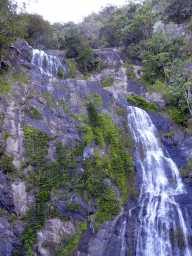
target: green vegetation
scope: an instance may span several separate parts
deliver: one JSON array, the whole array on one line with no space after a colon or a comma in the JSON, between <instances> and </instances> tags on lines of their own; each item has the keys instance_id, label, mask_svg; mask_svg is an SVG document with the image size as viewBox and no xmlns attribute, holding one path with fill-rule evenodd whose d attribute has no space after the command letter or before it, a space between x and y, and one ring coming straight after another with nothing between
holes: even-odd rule
<instances>
[{"instance_id":1,"label":"green vegetation","mask_svg":"<svg viewBox=\"0 0 192 256\"><path fill-rule=\"evenodd\" d=\"M11 135L9 132L5 132L7 133L4 133L2 137L3 137L3 141L6 142L7 138Z\"/></svg>"},{"instance_id":2,"label":"green vegetation","mask_svg":"<svg viewBox=\"0 0 192 256\"><path fill-rule=\"evenodd\" d=\"M93 101L99 105L100 106L104 105L103 104L103 102L101 96L98 94L93 94Z\"/></svg>"},{"instance_id":3,"label":"green vegetation","mask_svg":"<svg viewBox=\"0 0 192 256\"><path fill-rule=\"evenodd\" d=\"M26 161L27 163L36 165L41 166L43 166L46 162L46 156L48 144L48 141L52 139L52 137L46 133L31 127L27 125L23 128L24 132L26 147L25 155Z\"/></svg>"},{"instance_id":4,"label":"green vegetation","mask_svg":"<svg viewBox=\"0 0 192 256\"><path fill-rule=\"evenodd\" d=\"M102 84L103 87L107 87L111 86L112 82L113 84L114 78L110 75L108 75L108 77L103 79Z\"/></svg>"},{"instance_id":5,"label":"green vegetation","mask_svg":"<svg viewBox=\"0 0 192 256\"><path fill-rule=\"evenodd\" d=\"M174 133L166 133L163 135L167 138L171 138L170 137L174 136Z\"/></svg>"},{"instance_id":6,"label":"green vegetation","mask_svg":"<svg viewBox=\"0 0 192 256\"><path fill-rule=\"evenodd\" d=\"M131 93L130 96L127 97L127 101L135 104L147 110L152 109L154 111L158 111L158 109L156 105L153 101L151 103L147 102L145 98L141 97L140 96L133 93Z\"/></svg>"},{"instance_id":7,"label":"green vegetation","mask_svg":"<svg viewBox=\"0 0 192 256\"><path fill-rule=\"evenodd\" d=\"M11 82L7 82L4 78L0 77L0 85L1 83L0 90L0 95L4 97L7 97L6 92L12 93L11 89L11 85L12 83Z\"/></svg>"},{"instance_id":8,"label":"green vegetation","mask_svg":"<svg viewBox=\"0 0 192 256\"><path fill-rule=\"evenodd\" d=\"M25 79L29 77L28 76L23 74L21 71L21 73L15 72L16 73L6 72L2 72L1 76L0 77L0 85L1 83L0 90L0 95L6 98L7 97L7 93L6 95L7 91L8 93L12 93L11 88L12 83L16 81L23 82L21 83L28 84L27 80Z\"/></svg>"},{"instance_id":9,"label":"green vegetation","mask_svg":"<svg viewBox=\"0 0 192 256\"><path fill-rule=\"evenodd\" d=\"M35 241L37 232L42 226L48 217L58 216L66 220L66 216L61 216L57 211L55 207L53 211L49 210L48 200L50 196L50 189L63 187L66 191L70 192L74 185L76 175L67 173L68 168L73 169L75 174L76 160L77 155L81 154L84 146L81 142L77 142L77 146L73 147L67 145L63 148L61 142L57 142L57 147L58 161L52 161L48 164L46 164L46 159L48 148L48 141L54 138L46 133L36 129L29 126L24 126L24 134L26 143L25 145L26 149L25 153L26 163L37 167L36 171L31 170L29 174L25 179L36 188L36 198L34 204L30 208L27 214L26 223L24 230L21 237L21 241L23 241L24 245L16 251L14 255L31 255L32 246ZM72 243L74 248L81 233L79 230L77 234L73 240L67 240L66 244L65 249L67 253L72 249ZM70 205L68 210L74 210L74 208ZM22 162L22 167L24 164ZM77 205L74 206L77 208Z\"/></svg>"},{"instance_id":10,"label":"green vegetation","mask_svg":"<svg viewBox=\"0 0 192 256\"><path fill-rule=\"evenodd\" d=\"M17 170L16 169L12 162L13 160L13 155L5 155L4 147L1 147L0 150L0 167L1 171L8 173L13 173Z\"/></svg>"},{"instance_id":11,"label":"green vegetation","mask_svg":"<svg viewBox=\"0 0 192 256\"><path fill-rule=\"evenodd\" d=\"M76 72L76 68L75 68L73 63L72 60L68 59L66 59L66 64L68 68L75 72Z\"/></svg>"},{"instance_id":12,"label":"green vegetation","mask_svg":"<svg viewBox=\"0 0 192 256\"><path fill-rule=\"evenodd\" d=\"M30 115L31 118L42 118L42 117L40 113L36 108L31 105L29 105L24 108L24 112Z\"/></svg>"},{"instance_id":13,"label":"green vegetation","mask_svg":"<svg viewBox=\"0 0 192 256\"><path fill-rule=\"evenodd\" d=\"M135 74L133 70L128 70L127 72L126 70L126 74L130 79L131 77L131 80L135 81Z\"/></svg>"},{"instance_id":14,"label":"green vegetation","mask_svg":"<svg viewBox=\"0 0 192 256\"><path fill-rule=\"evenodd\" d=\"M66 209L70 211L77 212L81 209L81 207L77 201L68 201L67 206L66 204Z\"/></svg>"},{"instance_id":15,"label":"green vegetation","mask_svg":"<svg viewBox=\"0 0 192 256\"><path fill-rule=\"evenodd\" d=\"M50 107L55 108L55 105L51 97L51 93L46 90L44 90L44 95L43 95L45 99L49 102Z\"/></svg>"},{"instance_id":16,"label":"green vegetation","mask_svg":"<svg viewBox=\"0 0 192 256\"><path fill-rule=\"evenodd\" d=\"M79 121L82 121L80 116L76 114L70 113L68 114L72 116Z\"/></svg>"},{"instance_id":17,"label":"green vegetation","mask_svg":"<svg viewBox=\"0 0 192 256\"><path fill-rule=\"evenodd\" d=\"M8 220L11 224L15 224L15 214L11 214Z\"/></svg>"},{"instance_id":18,"label":"green vegetation","mask_svg":"<svg viewBox=\"0 0 192 256\"><path fill-rule=\"evenodd\" d=\"M71 255L72 253L75 249L79 241L81 235L83 231L87 229L87 224L86 220L85 222L76 221L75 223L78 231L77 230L77 234L72 236L73 237L67 237L63 236L59 244L56 244L52 242L48 242L44 244L44 247L49 249L51 254L51 255L56 256L62 255L65 256Z\"/></svg>"},{"instance_id":19,"label":"green vegetation","mask_svg":"<svg viewBox=\"0 0 192 256\"><path fill-rule=\"evenodd\" d=\"M116 107L116 114L122 116L127 115L128 114L126 108L125 107L123 108L124 107L119 108L121 107Z\"/></svg>"},{"instance_id":20,"label":"green vegetation","mask_svg":"<svg viewBox=\"0 0 192 256\"><path fill-rule=\"evenodd\" d=\"M180 174L188 175L192 170L192 156L190 157L189 158L189 162L185 167L184 169L182 165L179 169L180 171Z\"/></svg>"},{"instance_id":21,"label":"green vegetation","mask_svg":"<svg viewBox=\"0 0 192 256\"><path fill-rule=\"evenodd\" d=\"M63 107L66 112L67 110L68 112L69 108L66 103L65 103L63 99L59 100L58 98L57 101L61 104L59 105Z\"/></svg>"},{"instance_id":22,"label":"green vegetation","mask_svg":"<svg viewBox=\"0 0 192 256\"><path fill-rule=\"evenodd\" d=\"M79 70L84 74L89 73L95 71L99 72L104 69L106 68L106 64L101 62L98 57L100 56L97 53L93 52L91 48L87 48L82 50L76 59L75 59L78 65Z\"/></svg>"},{"instance_id":23,"label":"green vegetation","mask_svg":"<svg viewBox=\"0 0 192 256\"><path fill-rule=\"evenodd\" d=\"M63 68L59 67L58 70L57 75L59 79L62 79L64 74Z\"/></svg>"},{"instance_id":24,"label":"green vegetation","mask_svg":"<svg viewBox=\"0 0 192 256\"><path fill-rule=\"evenodd\" d=\"M92 128L86 125L80 125L82 126L77 126L78 131L84 135L85 144L88 145L89 145L94 138L92 129L90 129Z\"/></svg>"}]
</instances>

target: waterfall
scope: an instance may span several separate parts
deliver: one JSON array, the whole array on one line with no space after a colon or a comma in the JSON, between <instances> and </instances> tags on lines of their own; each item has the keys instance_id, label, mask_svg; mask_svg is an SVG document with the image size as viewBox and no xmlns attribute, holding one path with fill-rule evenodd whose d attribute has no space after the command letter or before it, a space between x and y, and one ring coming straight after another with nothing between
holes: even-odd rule
<instances>
[{"instance_id":1,"label":"waterfall","mask_svg":"<svg viewBox=\"0 0 192 256\"><path fill-rule=\"evenodd\" d=\"M163 150L160 140L156 136L156 129L147 113L140 108L128 106L127 109L129 113L128 116L128 125L131 135L134 140L136 145L135 160L137 168L142 178L141 190L138 203L140 207L139 220L139 229L137 237L136 256L188 256L192 255L192 251L188 241L190 231L186 225L182 211L179 205L175 200L175 197L181 194L187 194L180 178L178 169L176 165Z\"/></svg>"},{"instance_id":2,"label":"waterfall","mask_svg":"<svg viewBox=\"0 0 192 256\"><path fill-rule=\"evenodd\" d=\"M126 223L126 221L127 223L126 218L122 224L119 235L119 239L121 243L121 247L120 256L125 256L125 249L126 251L125 246L126 248L125 235Z\"/></svg>"},{"instance_id":3,"label":"waterfall","mask_svg":"<svg viewBox=\"0 0 192 256\"><path fill-rule=\"evenodd\" d=\"M50 77L54 77L63 78L65 73L66 73L66 66L62 64L61 60L59 57L45 53L44 51L36 49L33 49L33 54L31 63L40 69L41 74L46 75Z\"/></svg>"}]
</instances>

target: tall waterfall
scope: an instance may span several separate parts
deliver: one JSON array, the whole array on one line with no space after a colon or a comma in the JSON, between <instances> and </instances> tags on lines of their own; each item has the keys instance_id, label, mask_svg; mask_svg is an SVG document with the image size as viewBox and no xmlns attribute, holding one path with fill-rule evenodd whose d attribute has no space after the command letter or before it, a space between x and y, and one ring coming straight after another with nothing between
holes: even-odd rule
<instances>
[{"instance_id":1,"label":"tall waterfall","mask_svg":"<svg viewBox=\"0 0 192 256\"><path fill-rule=\"evenodd\" d=\"M132 137L136 144L136 150L135 155L137 168L142 177L142 182L139 203L140 208L139 219L140 224L137 237L136 256L188 256L192 255L192 251L188 241L189 233L190 231L186 225L180 206L175 202L175 196L186 193L184 187L180 178L178 169L174 162L170 159L168 155L164 154L160 141L155 135L156 129L147 113L143 110L139 108L131 106L127 107L128 113L128 124Z\"/></svg>"},{"instance_id":2,"label":"tall waterfall","mask_svg":"<svg viewBox=\"0 0 192 256\"><path fill-rule=\"evenodd\" d=\"M33 49L33 54L31 63L33 64L40 69L41 73L41 74L46 75L50 77L56 77L63 78L64 74L65 72L66 74L66 66L61 63L61 59L59 57L45 53L44 51L36 49Z\"/></svg>"}]
</instances>

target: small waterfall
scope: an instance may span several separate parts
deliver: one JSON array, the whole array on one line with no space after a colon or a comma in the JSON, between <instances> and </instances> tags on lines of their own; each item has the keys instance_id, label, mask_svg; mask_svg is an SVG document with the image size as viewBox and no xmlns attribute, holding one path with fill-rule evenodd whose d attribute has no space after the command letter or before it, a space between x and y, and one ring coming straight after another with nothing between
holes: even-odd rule
<instances>
[{"instance_id":1,"label":"small waterfall","mask_svg":"<svg viewBox=\"0 0 192 256\"><path fill-rule=\"evenodd\" d=\"M127 109L129 113L128 116L128 126L131 134L136 144L136 148L135 156L137 169L141 173L142 181L139 203L141 208L139 215L140 228L137 237L136 256L188 256L192 255L192 251L190 246L188 243L188 238L190 235L190 230L186 225L182 211L179 205L175 201L175 196L182 194L187 194L180 178L178 169L174 162L166 155L164 154L160 144L160 140L155 136L156 129L147 113L140 108L128 106Z\"/></svg>"},{"instance_id":2,"label":"small waterfall","mask_svg":"<svg viewBox=\"0 0 192 256\"><path fill-rule=\"evenodd\" d=\"M31 63L33 64L40 69L41 73L41 74L46 75L50 77L63 78L65 73L66 73L66 68L61 62L60 58L56 56L48 54L41 50L35 49L33 49L33 54Z\"/></svg>"},{"instance_id":3,"label":"small waterfall","mask_svg":"<svg viewBox=\"0 0 192 256\"><path fill-rule=\"evenodd\" d=\"M120 256L125 256L126 248L125 234L126 226L127 219L126 218L122 224L119 235L119 238L118 238L121 242L121 247Z\"/></svg>"}]
</instances>

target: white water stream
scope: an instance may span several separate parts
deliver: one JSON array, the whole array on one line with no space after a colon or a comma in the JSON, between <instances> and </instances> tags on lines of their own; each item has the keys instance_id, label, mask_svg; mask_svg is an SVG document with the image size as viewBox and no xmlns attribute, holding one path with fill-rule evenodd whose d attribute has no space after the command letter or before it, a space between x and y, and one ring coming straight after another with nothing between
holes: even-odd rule
<instances>
[{"instance_id":1,"label":"white water stream","mask_svg":"<svg viewBox=\"0 0 192 256\"><path fill-rule=\"evenodd\" d=\"M63 74L66 73L66 69L64 65L62 65L60 58L56 56L48 54L41 50L35 49L33 49L33 54L31 63L33 64L40 69L41 73L41 74L46 75L50 77L58 77L58 71L60 67L63 71Z\"/></svg>"},{"instance_id":2,"label":"white water stream","mask_svg":"<svg viewBox=\"0 0 192 256\"><path fill-rule=\"evenodd\" d=\"M180 178L178 169L174 162L168 157L166 157L162 150L160 140L155 136L156 129L147 113L140 108L128 106L127 109L129 113L128 116L128 124L131 135L135 142L137 147L135 154L136 158L137 170L141 173L142 179L141 191L139 199L139 204L140 208L139 219L140 225L137 237L136 255L139 256L191 256L192 252L188 244L188 229L186 225L179 205L175 201L175 196L186 193L184 187ZM184 248L180 249L178 245L179 233L179 229L183 235ZM170 229L174 230L175 241L173 246L170 241ZM123 250L120 255L126 255ZM124 222L122 225L122 233L124 228ZM169 175L166 174L168 169ZM171 175L173 179L169 179Z\"/></svg>"}]
</instances>

